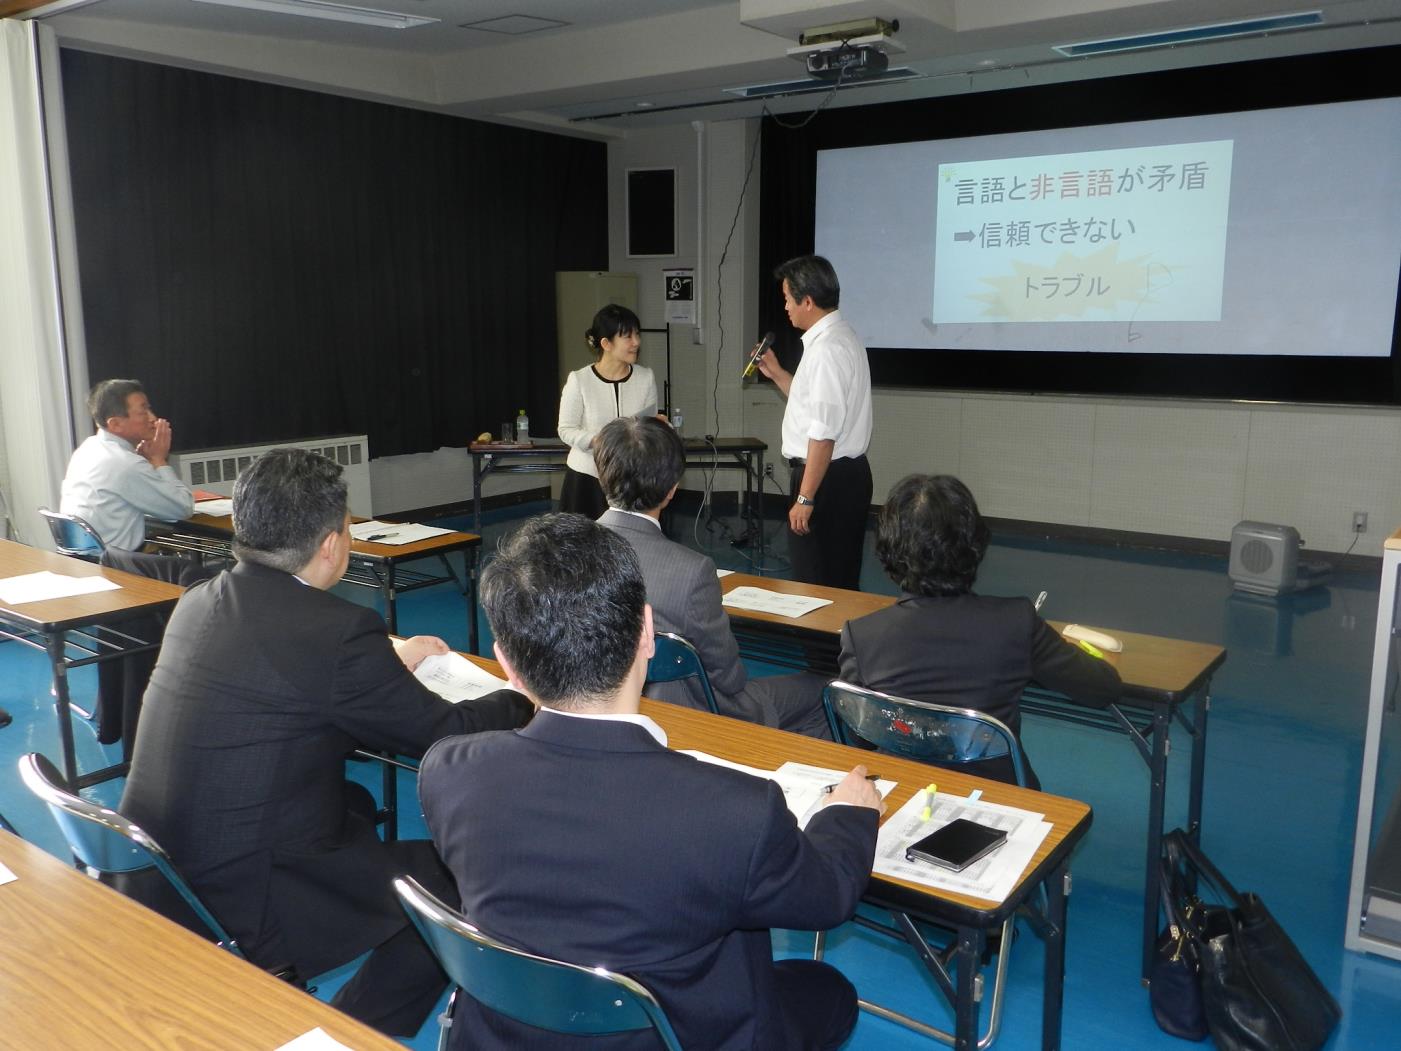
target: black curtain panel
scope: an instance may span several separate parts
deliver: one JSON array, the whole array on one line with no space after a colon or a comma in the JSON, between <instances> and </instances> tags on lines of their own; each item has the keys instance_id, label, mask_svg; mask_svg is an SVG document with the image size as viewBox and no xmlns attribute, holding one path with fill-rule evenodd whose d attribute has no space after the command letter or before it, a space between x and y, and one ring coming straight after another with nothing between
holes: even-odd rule
<instances>
[{"instance_id":1,"label":"black curtain panel","mask_svg":"<svg viewBox=\"0 0 1401 1051\"><path fill-rule=\"evenodd\" d=\"M535 420L553 420L558 398L554 272L607 269L606 147L600 143L65 49L62 62L90 377L139 377L184 449L365 432L374 457L462 445L525 408Z\"/></svg>"}]
</instances>

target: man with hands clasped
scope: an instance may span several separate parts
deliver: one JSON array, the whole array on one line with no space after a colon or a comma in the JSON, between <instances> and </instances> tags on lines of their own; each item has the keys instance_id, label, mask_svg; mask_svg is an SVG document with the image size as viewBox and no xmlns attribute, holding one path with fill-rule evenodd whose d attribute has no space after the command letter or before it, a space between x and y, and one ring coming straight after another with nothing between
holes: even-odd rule
<instances>
[{"instance_id":1,"label":"man with hands clasped","mask_svg":"<svg viewBox=\"0 0 1401 1051\"><path fill-rule=\"evenodd\" d=\"M822 256L804 256L789 260L774 271L781 284L788 319L803 335L804 355L793 374L783 369L772 349L766 350L758 366L788 399L782 426L782 454L790 465L792 502L788 518L793 580L858 590L866 523L872 492L872 477L866 454L872 431L871 381L865 346L838 310L840 288L833 266Z\"/></svg>"},{"instance_id":2,"label":"man with hands clasped","mask_svg":"<svg viewBox=\"0 0 1401 1051\"><path fill-rule=\"evenodd\" d=\"M139 381L111 378L95 385L88 399L88 410L98 431L83 442L74 453L62 484L60 510L86 520L109 547L125 550L139 550L145 543L145 516L175 521L189 517L193 509L193 495L168 462L172 437L169 421L156 416Z\"/></svg>"}]
</instances>

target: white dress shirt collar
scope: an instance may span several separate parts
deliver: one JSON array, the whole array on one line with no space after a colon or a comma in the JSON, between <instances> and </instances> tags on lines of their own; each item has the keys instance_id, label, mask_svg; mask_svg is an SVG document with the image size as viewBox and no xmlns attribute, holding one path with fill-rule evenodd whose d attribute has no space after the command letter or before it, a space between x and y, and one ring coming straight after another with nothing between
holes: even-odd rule
<instances>
[{"instance_id":1,"label":"white dress shirt collar","mask_svg":"<svg viewBox=\"0 0 1401 1051\"><path fill-rule=\"evenodd\" d=\"M801 334L801 339L804 345L805 349L810 345L810 341L839 321L841 317L839 309L835 309L826 314Z\"/></svg>"},{"instance_id":2,"label":"white dress shirt collar","mask_svg":"<svg viewBox=\"0 0 1401 1051\"><path fill-rule=\"evenodd\" d=\"M545 713L573 718L633 723L645 729L657 743L664 747L669 744L665 731L653 720L643 714L613 713L587 713L568 711L542 706L536 716Z\"/></svg>"},{"instance_id":3,"label":"white dress shirt collar","mask_svg":"<svg viewBox=\"0 0 1401 1051\"><path fill-rule=\"evenodd\" d=\"M628 515L648 521L660 531L661 525L658 519L647 513L629 510L609 505L611 510L620 514Z\"/></svg>"}]
</instances>

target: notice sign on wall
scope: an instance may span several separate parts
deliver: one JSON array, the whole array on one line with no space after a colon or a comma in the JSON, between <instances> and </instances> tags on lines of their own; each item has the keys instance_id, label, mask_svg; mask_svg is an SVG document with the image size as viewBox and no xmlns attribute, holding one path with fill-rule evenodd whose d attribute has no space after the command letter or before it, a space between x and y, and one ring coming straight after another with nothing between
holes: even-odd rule
<instances>
[{"instance_id":1,"label":"notice sign on wall","mask_svg":"<svg viewBox=\"0 0 1401 1051\"><path fill-rule=\"evenodd\" d=\"M696 323L694 283L694 271L690 268L663 269L665 319L666 323L691 324Z\"/></svg>"}]
</instances>

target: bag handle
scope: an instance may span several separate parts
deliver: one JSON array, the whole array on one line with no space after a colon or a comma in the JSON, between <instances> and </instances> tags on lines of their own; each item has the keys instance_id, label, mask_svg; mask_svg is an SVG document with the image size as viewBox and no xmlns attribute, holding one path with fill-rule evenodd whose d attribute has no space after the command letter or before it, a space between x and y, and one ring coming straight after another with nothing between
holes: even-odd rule
<instances>
[{"instance_id":1,"label":"bag handle","mask_svg":"<svg viewBox=\"0 0 1401 1051\"><path fill-rule=\"evenodd\" d=\"M1244 902L1241 896L1198 846L1179 828L1167 834L1163 839L1164 863L1175 867L1179 859L1189 865L1235 907L1242 907Z\"/></svg>"}]
</instances>

